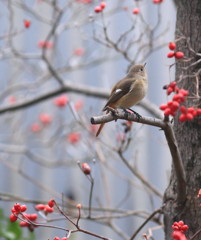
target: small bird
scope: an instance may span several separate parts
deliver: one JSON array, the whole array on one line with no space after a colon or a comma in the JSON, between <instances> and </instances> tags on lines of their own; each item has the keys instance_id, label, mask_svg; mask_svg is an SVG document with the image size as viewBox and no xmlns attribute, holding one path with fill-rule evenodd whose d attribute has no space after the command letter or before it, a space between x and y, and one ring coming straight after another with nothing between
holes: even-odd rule
<instances>
[{"instance_id":1,"label":"small bird","mask_svg":"<svg viewBox=\"0 0 201 240\"><path fill-rule=\"evenodd\" d=\"M140 64L131 66L131 67L126 77L117 82L112 89L111 93L107 102L103 109L103 111L107 111L108 113L108 109L115 109L119 108L124 109L126 110L135 105L139 102L145 97L147 90L148 84L147 79L147 75L145 67L146 63L144 65ZM96 134L96 138L99 135L105 123L102 123L99 128Z\"/></svg>"}]
</instances>

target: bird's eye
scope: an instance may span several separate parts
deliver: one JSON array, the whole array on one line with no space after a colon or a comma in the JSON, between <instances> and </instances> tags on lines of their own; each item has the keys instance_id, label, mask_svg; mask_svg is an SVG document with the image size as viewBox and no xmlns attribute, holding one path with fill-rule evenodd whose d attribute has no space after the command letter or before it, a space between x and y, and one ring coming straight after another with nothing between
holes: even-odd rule
<instances>
[{"instance_id":1,"label":"bird's eye","mask_svg":"<svg viewBox=\"0 0 201 240\"><path fill-rule=\"evenodd\" d=\"M140 71L143 71L143 68L140 68Z\"/></svg>"}]
</instances>

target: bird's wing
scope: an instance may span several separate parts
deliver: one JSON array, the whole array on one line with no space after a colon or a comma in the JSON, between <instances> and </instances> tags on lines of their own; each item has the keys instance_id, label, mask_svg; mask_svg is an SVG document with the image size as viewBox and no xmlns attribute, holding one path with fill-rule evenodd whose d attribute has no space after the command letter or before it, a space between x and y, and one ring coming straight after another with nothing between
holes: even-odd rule
<instances>
[{"instance_id":1,"label":"bird's wing","mask_svg":"<svg viewBox=\"0 0 201 240\"><path fill-rule=\"evenodd\" d=\"M127 94L130 90L132 85L134 82L134 80L132 79L123 79L121 80L114 86L112 90L109 98L108 101L105 106L104 105L103 111L105 111L107 106L111 106L112 108L111 104L112 105L116 102L122 97Z\"/></svg>"}]
</instances>

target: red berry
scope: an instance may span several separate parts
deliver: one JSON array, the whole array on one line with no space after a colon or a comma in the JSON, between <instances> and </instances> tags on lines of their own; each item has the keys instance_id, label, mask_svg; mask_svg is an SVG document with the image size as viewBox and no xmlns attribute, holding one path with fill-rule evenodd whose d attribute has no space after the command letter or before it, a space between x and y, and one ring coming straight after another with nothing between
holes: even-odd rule
<instances>
[{"instance_id":1,"label":"red berry","mask_svg":"<svg viewBox=\"0 0 201 240\"><path fill-rule=\"evenodd\" d=\"M74 106L77 111L81 109L84 105L84 102L81 100L80 100L76 101L76 103L74 105Z\"/></svg>"},{"instance_id":2,"label":"red berry","mask_svg":"<svg viewBox=\"0 0 201 240\"><path fill-rule=\"evenodd\" d=\"M172 87L168 87L167 91L167 95L169 95L174 91Z\"/></svg>"},{"instance_id":3,"label":"red berry","mask_svg":"<svg viewBox=\"0 0 201 240\"><path fill-rule=\"evenodd\" d=\"M178 226L178 222L174 222L173 224L174 226Z\"/></svg>"},{"instance_id":4,"label":"red berry","mask_svg":"<svg viewBox=\"0 0 201 240\"><path fill-rule=\"evenodd\" d=\"M17 216L16 216L13 214L11 214L10 217L10 221L13 222L17 221Z\"/></svg>"},{"instance_id":5,"label":"red berry","mask_svg":"<svg viewBox=\"0 0 201 240\"><path fill-rule=\"evenodd\" d=\"M49 41L48 41L46 42L45 43L45 48L49 49L53 48L53 43Z\"/></svg>"},{"instance_id":6,"label":"red berry","mask_svg":"<svg viewBox=\"0 0 201 240\"><path fill-rule=\"evenodd\" d=\"M194 114L195 110L195 108L194 107L190 107L187 109L188 113Z\"/></svg>"},{"instance_id":7,"label":"red berry","mask_svg":"<svg viewBox=\"0 0 201 240\"><path fill-rule=\"evenodd\" d=\"M168 46L170 50L175 50L176 46L177 45L173 42L170 42Z\"/></svg>"},{"instance_id":8,"label":"red berry","mask_svg":"<svg viewBox=\"0 0 201 240\"><path fill-rule=\"evenodd\" d=\"M12 207L11 212L17 214L18 214L15 209L16 208Z\"/></svg>"},{"instance_id":9,"label":"red berry","mask_svg":"<svg viewBox=\"0 0 201 240\"><path fill-rule=\"evenodd\" d=\"M172 101L171 110L176 111L179 107L179 103L176 101Z\"/></svg>"},{"instance_id":10,"label":"red berry","mask_svg":"<svg viewBox=\"0 0 201 240\"><path fill-rule=\"evenodd\" d=\"M183 102L185 101L185 99L183 95L184 94L179 93L177 95L176 93L173 97L173 99L174 101Z\"/></svg>"},{"instance_id":11,"label":"red berry","mask_svg":"<svg viewBox=\"0 0 201 240\"><path fill-rule=\"evenodd\" d=\"M197 110L197 114L200 115L201 115L201 108L198 108Z\"/></svg>"},{"instance_id":12,"label":"red berry","mask_svg":"<svg viewBox=\"0 0 201 240\"><path fill-rule=\"evenodd\" d=\"M52 122L52 118L49 114L45 113L41 113L39 116L40 121L45 124L48 124Z\"/></svg>"},{"instance_id":13,"label":"red berry","mask_svg":"<svg viewBox=\"0 0 201 240\"><path fill-rule=\"evenodd\" d=\"M38 47L42 48L46 48L46 42L44 40L40 40L38 43Z\"/></svg>"},{"instance_id":14,"label":"red berry","mask_svg":"<svg viewBox=\"0 0 201 240\"><path fill-rule=\"evenodd\" d=\"M37 204L35 207L35 208L37 211L41 211L44 210L45 206L44 204Z\"/></svg>"},{"instance_id":15,"label":"red berry","mask_svg":"<svg viewBox=\"0 0 201 240\"><path fill-rule=\"evenodd\" d=\"M172 82L168 85L173 89L175 89L176 85L176 84L175 80L174 82Z\"/></svg>"},{"instance_id":16,"label":"red berry","mask_svg":"<svg viewBox=\"0 0 201 240\"><path fill-rule=\"evenodd\" d=\"M80 48L76 48L74 51L74 54L77 56L82 56L85 52L84 48L78 47Z\"/></svg>"},{"instance_id":17,"label":"red berry","mask_svg":"<svg viewBox=\"0 0 201 240\"><path fill-rule=\"evenodd\" d=\"M48 213L50 213L54 212L54 209L50 207L48 206L50 205L45 205L44 212L47 216Z\"/></svg>"},{"instance_id":18,"label":"red berry","mask_svg":"<svg viewBox=\"0 0 201 240\"><path fill-rule=\"evenodd\" d=\"M189 94L189 92L188 91L184 89L180 89L179 92L181 94L184 96L188 96Z\"/></svg>"},{"instance_id":19,"label":"red berry","mask_svg":"<svg viewBox=\"0 0 201 240\"><path fill-rule=\"evenodd\" d=\"M25 212L27 210L27 206L25 205L21 205L21 212Z\"/></svg>"},{"instance_id":20,"label":"red berry","mask_svg":"<svg viewBox=\"0 0 201 240\"><path fill-rule=\"evenodd\" d=\"M167 105L166 104L162 104L161 106L160 104L160 108L161 110L165 110L167 107Z\"/></svg>"},{"instance_id":21,"label":"red berry","mask_svg":"<svg viewBox=\"0 0 201 240\"><path fill-rule=\"evenodd\" d=\"M167 116L168 116L172 113L170 108L167 107L164 112L164 115Z\"/></svg>"},{"instance_id":22,"label":"red berry","mask_svg":"<svg viewBox=\"0 0 201 240\"><path fill-rule=\"evenodd\" d=\"M152 0L153 3L157 4L161 2L161 0Z\"/></svg>"},{"instance_id":23,"label":"red berry","mask_svg":"<svg viewBox=\"0 0 201 240\"><path fill-rule=\"evenodd\" d=\"M10 96L8 97L8 101L11 105L12 104L16 103L16 99L17 100L15 96Z\"/></svg>"},{"instance_id":24,"label":"red berry","mask_svg":"<svg viewBox=\"0 0 201 240\"><path fill-rule=\"evenodd\" d=\"M35 221L38 217L39 216L35 213L31 214L27 217L32 221Z\"/></svg>"},{"instance_id":25,"label":"red berry","mask_svg":"<svg viewBox=\"0 0 201 240\"><path fill-rule=\"evenodd\" d=\"M180 123L181 122L185 122L187 119L186 114L181 114L179 118Z\"/></svg>"},{"instance_id":26,"label":"red berry","mask_svg":"<svg viewBox=\"0 0 201 240\"><path fill-rule=\"evenodd\" d=\"M192 120L194 118L193 114L189 113L188 114L187 112L186 117L188 120Z\"/></svg>"},{"instance_id":27,"label":"red berry","mask_svg":"<svg viewBox=\"0 0 201 240\"><path fill-rule=\"evenodd\" d=\"M100 6L96 6L94 9L95 12L98 13L102 11L102 8Z\"/></svg>"},{"instance_id":28,"label":"red berry","mask_svg":"<svg viewBox=\"0 0 201 240\"><path fill-rule=\"evenodd\" d=\"M134 14L139 14L140 10L139 8L134 8L132 12Z\"/></svg>"},{"instance_id":29,"label":"red berry","mask_svg":"<svg viewBox=\"0 0 201 240\"><path fill-rule=\"evenodd\" d=\"M29 20L24 20L24 24L25 28L29 28L31 24L31 21Z\"/></svg>"},{"instance_id":30,"label":"red berry","mask_svg":"<svg viewBox=\"0 0 201 240\"><path fill-rule=\"evenodd\" d=\"M82 169L85 174L88 175L91 173L91 169L88 163L83 163L81 166Z\"/></svg>"},{"instance_id":31,"label":"red berry","mask_svg":"<svg viewBox=\"0 0 201 240\"><path fill-rule=\"evenodd\" d=\"M100 3L101 10L102 8L103 10L106 6L106 1L105 3L104 1Z\"/></svg>"},{"instance_id":32,"label":"red berry","mask_svg":"<svg viewBox=\"0 0 201 240\"><path fill-rule=\"evenodd\" d=\"M175 53L173 52L169 52L167 55L168 58L171 58L175 56Z\"/></svg>"},{"instance_id":33,"label":"red berry","mask_svg":"<svg viewBox=\"0 0 201 240\"><path fill-rule=\"evenodd\" d=\"M184 223L181 219L178 223L179 226L183 226L184 224Z\"/></svg>"},{"instance_id":34,"label":"red berry","mask_svg":"<svg viewBox=\"0 0 201 240\"><path fill-rule=\"evenodd\" d=\"M68 240L68 238L64 237L60 240Z\"/></svg>"},{"instance_id":35,"label":"red berry","mask_svg":"<svg viewBox=\"0 0 201 240\"><path fill-rule=\"evenodd\" d=\"M55 237L54 240L60 240L60 238L59 237Z\"/></svg>"},{"instance_id":36,"label":"red berry","mask_svg":"<svg viewBox=\"0 0 201 240\"><path fill-rule=\"evenodd\" d=\"M184 57L184 53L179 51L175 53L175 57L178 59L180 59Z\"/></svg>"},{"instance_id":37,"label":"red berry","mask_svg":"<svg viewBox=\"0 0 201 240\"><path fill-rule=\"evenodd\" d=\"M76 144L78 141L79 143L79 141L81 137L79 133L75 132L71 133L70 133L67 138L68 138L68 141L73 144Z\"/></svg>"},{"instance_id":38,"label":"red berry","mask_svg":"<svg viewBox=\"0 0 201 240\"><path fill-rule=\"evenodd\" d=\"M31 131L34 132L39 132L41 129L40 125L37 123L33 123L31 126Z\"/></svg>"},{"instance_id":39,"label":"red berry","mask_svg":"<svg viewBox=\"0 0 201 240\"><path fill-rule=\"evenodd\" d=\"M180 110L183 114L186 114L187 112L187 110L185 106L182 106L181 105Z\"/></svg>"},{"instance_id":40,"label":"red berry","mask_svg":"<svg viewBox=\"0 0 201 240\"><path fill-rule=\"evenodd\" d=\"M14 208L16 212L21 212L21 205L19 203L15 203L17 204L14 204Z\"/></svg>"},{"instance_id":41,"label":"red berry","mask_svg":"<svg viewBox=\"0 0 201 240\"><path fill-rule=\"evenodd\" d=\"M24 221L21 221L20 223L20 227L28 227L30 224Z\"/></svg>"},{"instance_id":42,"label":"red berry","mask_svg":"<svg viewBox=\"0 0 201 240\"><path fill-rule=\"evenodd\" d=\"M174 91L177 93L178 93L180 89L177 87L176 86Z\"/></svg>"},{"instance_id":43,"label":"red berry","mask_svg":"<svg viewBox=\"0 0 201 240\"><path fill-rule=\"evenodd\" d=\"M189 229L188 225L183 225L181 229L183 231L185 231Z\"/></svg>"},{"instance_id":44,"label":"red berry","mask_svg":"<svg viewBox=\"0 0 201 240\"><path fill-rule=\"evenodd\" d=\"M173 231L172 236L173 240L187 240L186 236L184 235L185 234L179 231Z\"/></svg>"},{"instance_id":45,"label":"red berry","mask_svg":"<svg viewBox=\"0 0 201 240\"><path fill-rule=\"evenodd\" d=\"M52 206L53 208L55 204L54 200L50 200L48 203L48 206L52 208Z\"/></svg>"},{"instance_id":46,"label":"red berry","mask_svg":"<svg viewBox=\"0 0 201 240\"><path fill-rule=\"evenodd\" d=\"M66 95L62 95L60 96L55 99L54 100L55 105L57 105L59 107L63 107L67 105L69 101L69 99Z\"/></svg>"},{"instance_id":47,"label":"red berry","mask_svg":"<svg viewBox=\"0 0 201 240\"><path fill-rule=\"evenodd\" d=\"M173 102L171 101L170 101L167 103L168 107L171 107Z\"/></svg>"}]
</instances>

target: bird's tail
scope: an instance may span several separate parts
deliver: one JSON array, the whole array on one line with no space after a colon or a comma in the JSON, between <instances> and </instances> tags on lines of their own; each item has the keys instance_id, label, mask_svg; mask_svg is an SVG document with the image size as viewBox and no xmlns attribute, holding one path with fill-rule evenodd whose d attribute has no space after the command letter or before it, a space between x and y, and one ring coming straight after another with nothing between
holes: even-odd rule
<instances>
[{"instance_id":1,"label":"bird's tail","mask_svg":"<svg viewBox=\"0 0 201 240\"><path fill-rule=\"evenodd\" d=\"M97 138L100 133L105 124L106 123L102 123L99 127L97 133L96 132L96 136Z\"/></svg>"}]
</instances>

